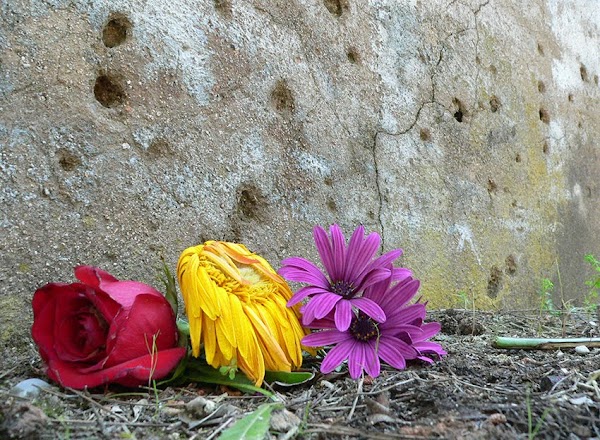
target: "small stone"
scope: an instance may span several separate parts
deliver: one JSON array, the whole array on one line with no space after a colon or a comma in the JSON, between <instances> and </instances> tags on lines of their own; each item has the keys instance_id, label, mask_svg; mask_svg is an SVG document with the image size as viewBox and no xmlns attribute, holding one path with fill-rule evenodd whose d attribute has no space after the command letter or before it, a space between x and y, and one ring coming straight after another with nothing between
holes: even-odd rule
<instances>
[{"instance_id":1,"label":"small stone","mask_svg":"<svg viewBox=\"0 0 600 440\"><path fill-rule=\"evenodd\" d=\"M298 427L301 422L300 418L293 413L286 409L282 409L284 410L273 412L270 422L271 429L278 432L289 432L293 429Z\"/></svg>"},{"instance_id":2,"label":"small stone","mask_svg":"<svg viewBox=\"0 0 600 440\"><path fill-rule=\"evenodd\" d=\"M38 396L42 388L47 388L51 386L50 384L40 379L36 378L30 378L20 382L12 388L11 387L10 393L17 396L25 398L34 398Z\"/></svg>"},{"instance_id":3,"label":"small stone","mask_svg":"<svg viewBox=\"0 0 600 440\"><path fill-rule=\"evenodd\" d=\"M564 378L564 376L552 375L550 376L544 376L540 381L540 390L545 392L548 391L552 390L556 385L560 381Z\"/></svg>"},{"instance_id":4,"label":"small stone","mask_svg":"<svg viewBox=\"0 0 600 440\"><path fill-rule=\"evenodd\" d=\"M590 397L586 396L580 396L578 397L569 399L569 402L573 405L579 406L584 405L594 405L594 402Z\"/></svg>"},{"instance_id":5,"label":"small stone","mask_svg":"<svg viewBox=\"0 0 600 440\"><path fill-rule=\"evenodd\" d=\"M508 421L505 415L501 413L494 413L489 416L487 420L493 425L497 425L504 424Z\"/></svg>"},{"instance_id":6,"label":"small stone","mask_svg":"<svg viewBox=\"0 0 600 440\"><path fill-rule=\"evenodd\" d=\"M186 404L186 409L190 412L198 416L203 417L215 411L217 404L213 401L205 398L201 396L194 399Z\"/></svg>"},{"instance_id":7,"label":"small stone","mask_svg":"<svg viewBox=\"0 0 600 440\"><path fill-rule=\"evenodd\" d=\"M580 346L575 347L575 352L581 355L585 355L590 353L590 351L588 347L584 345L580 345Z\"/></svg>"}]
</instances>

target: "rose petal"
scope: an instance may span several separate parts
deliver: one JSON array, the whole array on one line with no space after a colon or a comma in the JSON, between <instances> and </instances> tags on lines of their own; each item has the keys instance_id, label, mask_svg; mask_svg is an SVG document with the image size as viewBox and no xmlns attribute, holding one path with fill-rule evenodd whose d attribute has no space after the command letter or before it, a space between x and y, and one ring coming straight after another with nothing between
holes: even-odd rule
<instances>
[{"instance_id":1,"label":"rose petal","mask_svg":"<svg viewBox=\"0 0 600 440\"><path fill-rule=\"evenodd\" d=\"M138 357L175 346L177 342L177 331L174 314L165 297L143 294L137 296L131 308L128 313L119 314L112 324L107 345L108 357L104 366L108 367L125 362L134 357Z\"/></svg>"},{"instance_id":2,"label":"rose petal","mask_svg":"<svg viewBox=\"0 0 600 440\"><path fill-rule=\"evenodd\" d=\"M130 387L147 384L150 379L160 379L166 376L176 366L186 353L186 348L173 348L160 351L154 355L147 355L132 359L112 367L84 373L77 368L77 364L56 360L50 362L48 370L48 376L63 386L78 389L91 388L110 383L115 383Z\"/></svg>"}]
</instances>

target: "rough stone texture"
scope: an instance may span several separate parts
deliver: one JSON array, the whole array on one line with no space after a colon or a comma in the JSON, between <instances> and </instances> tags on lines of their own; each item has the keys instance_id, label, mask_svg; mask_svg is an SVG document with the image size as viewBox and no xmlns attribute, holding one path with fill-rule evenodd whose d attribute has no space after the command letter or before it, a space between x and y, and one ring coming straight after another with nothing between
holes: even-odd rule
<instances>
[{"instance_id":1,"label":"rough stone texture","mask_svg":"<svg viewBox=\"0 0 600 440\"><path fill-rule=\"evenodd\" d=\"M240 240L278 266L280 259L296 254L316 258L310 231L314 224L337 222L349 232L360 223L383 234L385 251L398 246L405 250L404 262L423 280L423 294L434 308L460 304L457 293L463 290L478 307L520 308L536 304L539 278L560 276L566 296L580 301L585 292L585 252L600 254L599 155L600 10L594 2L572 1L446 0L248 0L101 0L93 2L58 0L10 0L0 3L0 315L0 338L6 346L17 344L28 331L32 291L48 281L72 281L72 266L85 263L101 266L117 276L155 283L161 255L173 267L181 250L206 239Z\"/></svg>"}]
</instances>

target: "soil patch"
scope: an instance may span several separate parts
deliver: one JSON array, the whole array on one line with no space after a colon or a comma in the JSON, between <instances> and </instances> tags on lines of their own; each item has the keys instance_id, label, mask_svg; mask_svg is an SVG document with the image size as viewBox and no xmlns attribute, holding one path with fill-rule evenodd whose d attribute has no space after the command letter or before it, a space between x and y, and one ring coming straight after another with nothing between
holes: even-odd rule
<instances>
[{"instance_id":1,"label":"soil patch","mask_svg":"<svg viewBox=\"0 0 600 440\"><path fill-rule=\"evenodd\" d=\"M442 322L442 333L435 338L448 352L448 356L431 366L415 362L402 372L386 367L377 379L366 377L358 381L351 380L345 370L325 376L317 373L311 382L291 388L273 388L285 407L275 412L271 425L270 438L339 439L432 439L511 439L520 438L575 439L600 438L600 349L592 349L586 354L579 354L573 349L543 351L508 350L493 348L492 343L496 336L547 337L597 337L598 329L595 316L573 313L562 320L558 317L527 312L486 312L458 310L430 311L428 318ZM269 400L263 396L250 396L222 387L195 384L182 388L124 390L111 387L103 393L67 390L56 387L44 388L35 399L20 398L11 394L11 387L25 378L36 377L44 379L39 359L33 348L28 358L9 357L9 347L1 360L0 387L0 438L65 438L212 439L241 417ZM317 363L309 363L305 366L317 370Z\"/></svg>"}]
</instances>

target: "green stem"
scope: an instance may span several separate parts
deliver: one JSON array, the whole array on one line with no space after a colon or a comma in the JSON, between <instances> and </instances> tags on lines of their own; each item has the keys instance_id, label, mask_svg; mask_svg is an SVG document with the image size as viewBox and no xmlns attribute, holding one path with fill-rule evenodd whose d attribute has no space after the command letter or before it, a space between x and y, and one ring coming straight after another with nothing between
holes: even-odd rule
<instances>
[{"instance_id":1,"label":"green stem","mask_svg":"<svg viewBox=\"0 0 600 440\"><path fill-rule=\"evenodd\" d=\"M498 337L495 340L493 345L497 348L512 349L551 349L576 347L582 345L589 347L600 347L600 338L524 338Z\"/></svg>"}]
</instances>

